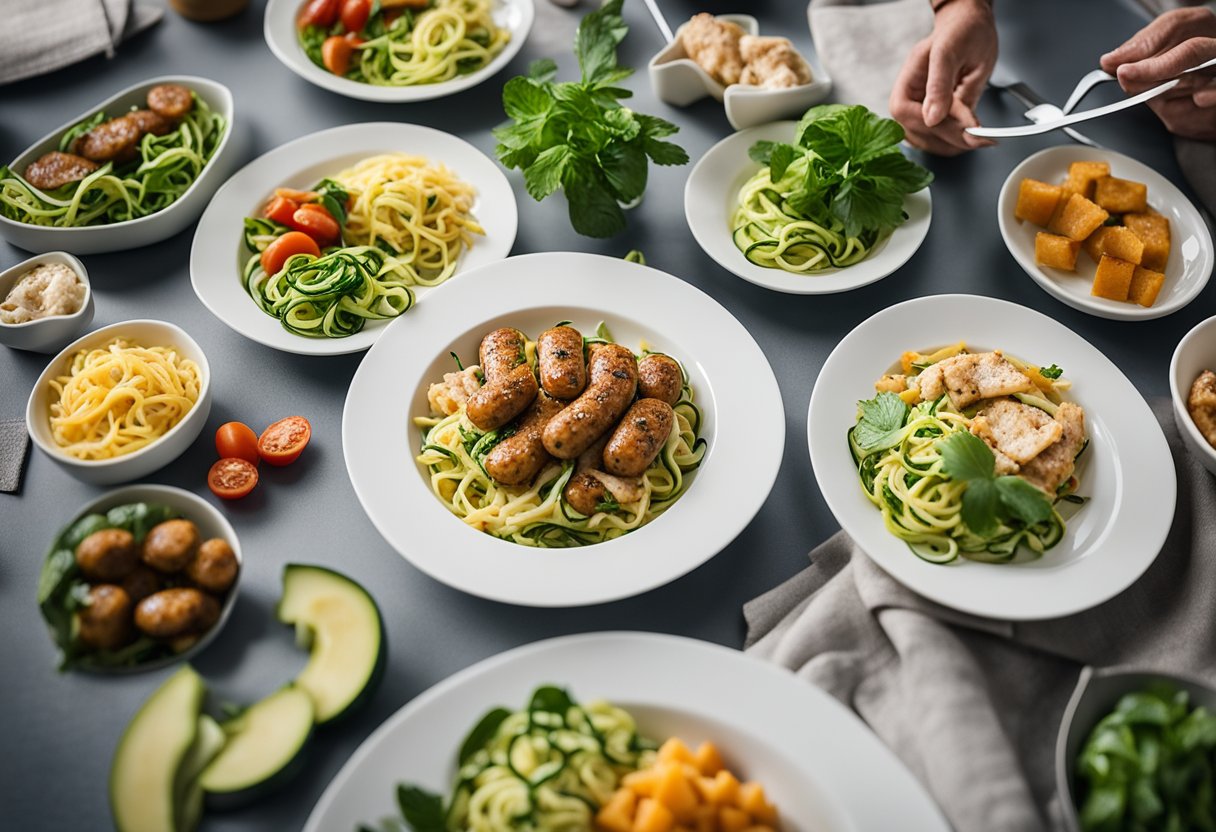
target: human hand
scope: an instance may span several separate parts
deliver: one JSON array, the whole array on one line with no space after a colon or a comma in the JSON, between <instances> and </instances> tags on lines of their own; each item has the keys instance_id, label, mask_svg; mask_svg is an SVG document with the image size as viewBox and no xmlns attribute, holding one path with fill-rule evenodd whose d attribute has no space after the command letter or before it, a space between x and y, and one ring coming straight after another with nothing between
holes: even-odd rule
<instances>
[{"instance_id":1,"label":"human hand","mask_svg":"<svg viewBox=\"0 0 1216 832\"><path fill-rule=\"evenodd\" d=\"M1122 88L1130 94L1138 93L1179 75L1182 71L1216 57L1216 14L1206 8L1196 7L1175 10L1161 15L1122 45L1101 57L1102 69L1116 75ZM1172 134L1205 141L1216 141L1216 84L1210 75L1196 73L1184 76L1177 86L1147 103Z\"/></svg>"},{"instance_id":2,"label":"human hand","mask_svg":"<svg viewBox=\"0 0 1216 832\"><path fill-rule=\"evenodd\" d=\"M978 125L974 110L995 64L998 49L997 34L989 0L949 0L935 13L934 28L930 36L916 45L906 60L894 87L889 103L891 115L903 125L909 145L940 155L956 155L971 149L988 146L995 142L965 133L965 128Z\"/></svg>"}]
</instances>

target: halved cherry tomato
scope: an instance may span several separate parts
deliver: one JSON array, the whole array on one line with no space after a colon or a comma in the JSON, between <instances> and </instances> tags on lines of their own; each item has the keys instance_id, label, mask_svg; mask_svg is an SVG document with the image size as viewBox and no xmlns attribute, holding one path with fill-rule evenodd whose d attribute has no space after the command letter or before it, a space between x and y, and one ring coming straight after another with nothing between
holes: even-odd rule
<instances>
[{"instance_id":1,"label":"halved cherry tomato","mask_svg":"<svg viewBox=\"0 0 1216 832\"><path fill-rule=\"evenodd\" d=\"M216 447L220 458L237 458L242 459L256 466L260 461L257 445L258 438L252 429L243 423L234 421L223 424L216 432Z\"/></svg>"},{"instance_id":2,"label":"halved cherry tomato","mask_svg":"<svg viewBox=\"0 0 1216 832\"><path fill-rule=\"evenodd\" d=\"M360 32L366 24L371 12L371 0L345 0L342 6L340 14L341 21L348 32Z\"/></svg>"},{"instance_id":3,"label":"halved cherry tomato","mask_svg":"<svg viewBox=\"0 0 1216 832\"><path fill-rule=\"evenodd\" d=\"M298 458L311 438L311 426L306 418L299 416L293 416L281 420L269 426L258 439L258 451L264 461L271 465L282 466L292 463Z\"/></svg>"},{"instance_id":4,"label":"halved cherry tomato","mask_svg":"<svg viewBox=\"0 0 1216 832\"><path fill-rule=\"evenodd\" d=\"M274 241L262 252L261 263L263 270L269 275L277 274L283 267L288 258L297 254L309 254L315 257L320 257L320 250L316 242L307 234L297 231L289 231Z\"/></svg>"},{"instance_id":5,"label":"halved cherry tomato","mask_svg":"<svg viewBox=\"0 0 1216 832\"><path fill-rule=\"evenodd\" d=\"M276 188L274 192L274 196L290 200L298 204L316 201L319 195L314 191L307 191L288 188Z\"/></svg>"},{"instance_id":6,"label":"halved cherry tomato","mask_svg":"<svg viewBox=\"0 0 1216 832\"><path fill-rule=\"evenodd\" d=\"M341 230L339 224L324 206L317 203L309 203L299 207L294 213L289 224L293 228L310 236L322 247L332 245L339 241Z\"/></svg>"},{"instance_id":7,"label":"halved cherry tomato","mask_svg":"<svg viewBox=\"0 0 1216 832\"><path fill-rule=\"evenodd\" d=\"M258 482L258 472L256 467L248 461L238 458L225 458L217 461L210 469L208 475L208 487L219 498L229 500L243 498L251 492Z\"/></svg>"},{"instance_id":8,"label":"halved cherry tomato","mask_svg":"<svg viewBox=\"0 0 1216 832\"><path fill-rule=\"evenodd\" d=\"M349 69L355 46L342 36L330 36L322 43L322 58L325 68L335 75L345 76Z\"/></svg>"},{"instance_id":9,"label":"halved cherry tomato","mask_svg":"<svg viewBox=\"0 0 1216 832\"><path fill-rule=\"evenodd\" d=\"M297 25L301 28L312 25L327 29L336 22L341 10L342 0L311 0L305 6L297 19Z\"/></svg>"},{"instance_id":10,"label":"halved cherry tomato","mask_svg":"<svg viewBox=\"0 0 1216 832\"><path fill-rule=\"evenodd\" d=\"M281 196L275 196L267 205L263 212L264 216L282 225L290 225L292 216L299 207L298 202Z\"/></svg>"}]
</instances>

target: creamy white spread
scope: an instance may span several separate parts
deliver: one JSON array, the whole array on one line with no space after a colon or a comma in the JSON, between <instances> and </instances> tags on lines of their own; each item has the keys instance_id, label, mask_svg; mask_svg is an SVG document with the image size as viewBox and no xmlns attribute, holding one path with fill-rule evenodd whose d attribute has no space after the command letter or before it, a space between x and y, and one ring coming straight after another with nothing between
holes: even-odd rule
<instances>
[{"instance_id":1,"label":"creamy white spread","mask_svg":"<svg viewBox=\"0 0 1216 832\"><path fill-rule=\"evenodd\" d=\"M71 315L80 310L85 300L86 287L74 270L60 263L44 263L35 267L20 278L0 305L0 324L19 324L45 317Z\"/></svg>"}]
</instances>

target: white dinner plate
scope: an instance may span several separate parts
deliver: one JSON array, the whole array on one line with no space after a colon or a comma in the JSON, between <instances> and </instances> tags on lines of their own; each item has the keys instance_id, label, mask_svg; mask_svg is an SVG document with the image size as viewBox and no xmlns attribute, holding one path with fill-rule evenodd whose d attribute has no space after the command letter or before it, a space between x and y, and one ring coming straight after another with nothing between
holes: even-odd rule
<instances>
[{"instance_id":1,"label":"white dinner plate","mask_svg":"<svg viewBox=\"0 0 1216 832\"><path fill-rule=\"evenodd\" d=\"M1213 268L1213 242L1199 211L1173 183L1141 162L1114 151L1071 145L1063 145L1045 149L1030 156L1013 169L1003 184L997 203L998 222L1005 244L1023 270L1044 290L1069 306L1099 317L1120 320L1140 320L1161 317L1177 311L1195 299L1208 282ZM1157 301L1152 307L1095 297L1091 293L1096 264L1083 250L1078 254L1076 274L1038 265L1035 256L1035 233L1045 230L1031 223L1017 220L1014 214L1021 180L1028 177L1052 184L1060 184L1066 179L1070 164L1078 161L1105 161L1110 165L1112 176L1144 183L1148 186L1148 201L1151 208L1169 218L1171 233L1171 250L1165 271L1166 279Z\"/></svg>"},{"instance_id":2,"label":"white dinner plate","mask_svg":"<svg viewBox=\"0 0 1216 832\"><path fill-rule=\"evenodd\" d=\"M712 739L739 778L758 781L779 811L783 829L793 832L886 832L893 830L948 832L948 824L927 793L888 748L849 710L817 687L800 680L782 668L728 648L681 637L643 633L595 633L556 638L517 648L468 668L418 696L392 716L361 745L324 792L306 824L305 832L348 830L395 815L395 790L401 781L448 795L461 742L481 717L493 707L523 708L535 687L550 683L567 689L579 702L605 699L629 710L642 733L658 741L676 735L689 744Z\"/></svg>"},{"instance_id":3,"label":"white dinner plate","mask_svg":"<svg viewBox=\"0 0 1216 832\"><path fill-rule=\"evenodd\" d=\"M737 132L714 145L697 163L689 175L685 191L685 209L688 225L701 248L723 268L752 283L777 291L794 294L827 294L847 291L872 283L889 275L909 260L920 247L929 230L932 204L929 187L907 196L903 207L909 218L876 246L864 260L845 268L805 275L759 266L749 261L733 242L731 219L738 205L739 190L762 166L748 157L748 149L758 141L792 142L797 121L781 121Z\"/></svg>"},{"instance_id":4,"label":"white dinner plate","mask_svg":"<svg viewBox=\"0 0 1216 832\"><path fill-rule=\"evenodd\" d=\"M1029 620L1061 617L1093 607L1122 592L1142 574L1158 555L1173 520L1176 494L1175 468L1164 435L1140 392L1105 355L1068 328L1039 313L1006 301L967 295L939 295L910 300L881 311L863 322L841 341L822 368L812 394L808 418L808 437L811 459L821 493L844 530L883 569L914 591L945 606L994 619ZM1029 362L1059 365L1073 385L1069 398L1084 408L1089 445L1078 463L1079 494L1089 499L1067 521L1065 537L1039 559L997 565L961 559L942 566L917 557L905 542L887 532L881 514L863 493L845 434L856 424L857 402L875 397L874 381L898 362L901 352L941 347L961 340L974 349L998 349Z\"/></svg>"},{"instance_id":5,"label":"white dinner plate","mask_svg":"<svg viewBox=\"0 0 1216 832\"><path fill-rule=\"evenodd\" d=\"M512 187L498 165L472 145L450 134L420 125L384 122L354 124L320 131L282 145L249 163L222 186L199 221L190 253L191 284L202 303L225 324L250 339L279 350L306 355L338 355L366 350L381 334L390 321L369 321L362 331L345 338L311 338L284 330L279 320L262 311L241 284L242 269L250 254L243 244L243 219L258 215L277 187L305 189L369 156L396 151L420 156L447 166L455 176L473 186L477 193L471 212L485 230L485 236L474 235L473 245L464 251L451 280L458 280L468 270L506 258L514 242L519 221ZM417 285L413 289L420 303L431 289ZM413 318L417 309L410 309L402 317Z\"/></svg>"},{"instance_id":6,"label":"white dinner plate","mask_svg":"<svg viewBox=\"0 0 1216 832\"><path fill-rule=\"evenodd\" d=\"M264 19L264 37L272 53L291 71L313 84L345 96L368 101L398 103L420 101L444 97L479 84L496 74L506 66L521 49L531 29L535 15L534 0L492 0L495 25L510 31L510 40L488 65L477 71L438 83L403 86L385 86L363 83L333 74L313 63L298 41L296 19L306 0L268 0Z\"/></svg>"},{"instance_id":7,"label":"white dinner plate","mask_svg":"<svg viewBox=\"0 0 1216 832\"><path fill-rule=\"evenodd\" d=\"M474 595L529 606L566 607L604 602L634 595L673 580L699 566L729 544L754 517L772 489L784 448L784 411L775 376L758 345L736 319L713 299L684 281L654 269L603 256L563 252L514 257L463 275L390 327L363 360L350 385L343 416L342 435L347 468L357 496L375 526L394 549L431 577ZM427 387L455 368L451 351L473 363L482 337L497 327L512 326L533 337L564 319L588 335L603 320L616 341L636 351L643 341L683 362L704 420L701 432L708 448L685 493L665 512L641 528L614 540L572 549L538 549L503 540L468 527L433 495L427 473L415 460L422 438L412 418L428 414Z\"/></svg>"}]
</instances>

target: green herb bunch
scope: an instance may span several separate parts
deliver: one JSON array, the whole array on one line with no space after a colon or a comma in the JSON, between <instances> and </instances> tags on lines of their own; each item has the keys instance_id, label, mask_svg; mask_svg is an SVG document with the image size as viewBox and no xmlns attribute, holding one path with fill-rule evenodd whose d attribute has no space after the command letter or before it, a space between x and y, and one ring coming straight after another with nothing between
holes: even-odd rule
<instances>
[{"instance_id":1,"label":"green herb bunch","mask_svg":"<svg viewBox=\"0 0 1216 832\"><path fill-rule=\"evenodd\" d=\"M527 192L539 202L560 188L566 192L572 226L578 233L592 237L610 237L625 229L627 223L621 206L641 198L647 184L648 160L660 165L682 165L689 161L684 148L662 139L679 131L677 127L664 119L634 112L618 102L633 93L616 85L634 72L631 68L618 66L616 50L628 30L621 16L622 0L606 0L600 9L583 17L576 35L575 49L581 70L581 81L555 82L557 66L550 58L532 63L527 76L513 77L503 88L503 108L512 121L495 130L497 156L506 167L523 170Z\"/></svg>"}]
</instances>

